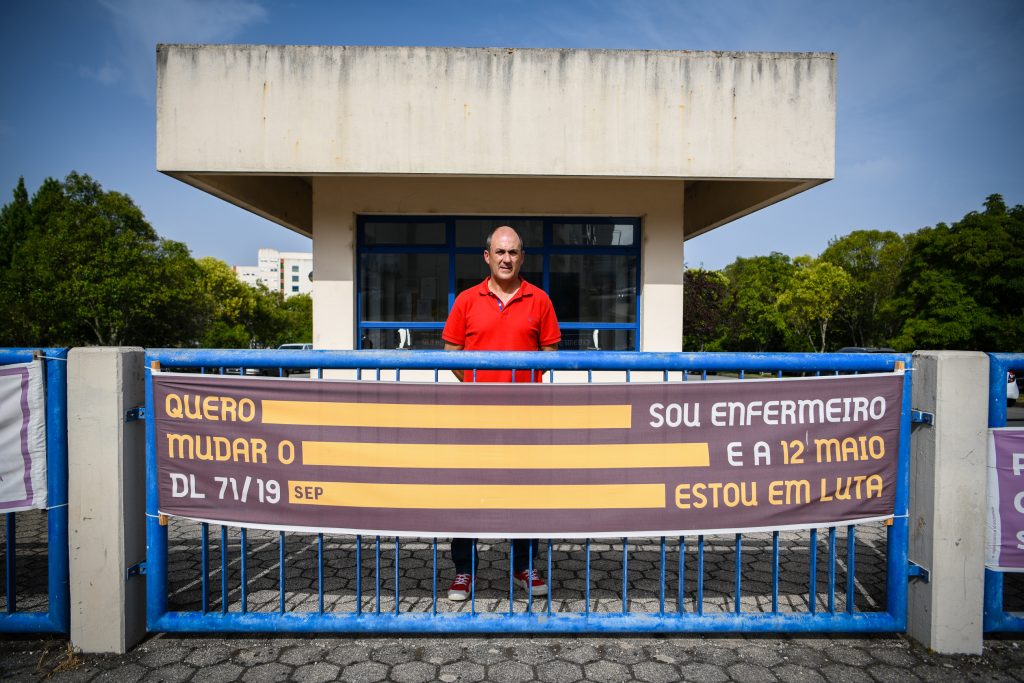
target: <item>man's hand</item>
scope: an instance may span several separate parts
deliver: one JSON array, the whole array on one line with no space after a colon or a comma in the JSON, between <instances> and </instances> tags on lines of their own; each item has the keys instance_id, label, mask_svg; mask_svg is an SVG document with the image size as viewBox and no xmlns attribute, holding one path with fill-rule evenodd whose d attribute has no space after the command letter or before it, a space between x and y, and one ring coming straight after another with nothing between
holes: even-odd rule
<instances>
[{"instance_id":1,"label":"man's hand","mask_svg":"<svg viewBox=\"0 0 1024 683\"><path fill-rule=\"evenodd\" d=\"M459 345L451 344L445 341L444 348L445 351L457 351L465 349L463 345ZM459 370L453 369L452 372L459 381L464 381L464 370Z\"/></svg>"}]
</instances>

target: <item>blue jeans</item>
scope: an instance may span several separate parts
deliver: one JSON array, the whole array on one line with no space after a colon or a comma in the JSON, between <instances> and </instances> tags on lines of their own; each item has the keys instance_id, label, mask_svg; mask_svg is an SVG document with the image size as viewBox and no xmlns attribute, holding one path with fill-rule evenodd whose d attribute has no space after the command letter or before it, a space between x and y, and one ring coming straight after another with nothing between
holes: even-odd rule
<instances>
[{"instance_id":1,"label":"blue jeans","mask_svg":"<svg viewBox=\"0 0 1024 683\"><path fill-rule=\"evenodd\" d=\"M452 538L451 543L451 555L455 568L456 574L471 574L474 558L476 539L468 538ZM539 543L537 539L520 539L512 540L513 558L513 571L523 571L529 568L531 554L534 560L533 567L537 569L537 562Z\"/></svg>"}]
</instances>

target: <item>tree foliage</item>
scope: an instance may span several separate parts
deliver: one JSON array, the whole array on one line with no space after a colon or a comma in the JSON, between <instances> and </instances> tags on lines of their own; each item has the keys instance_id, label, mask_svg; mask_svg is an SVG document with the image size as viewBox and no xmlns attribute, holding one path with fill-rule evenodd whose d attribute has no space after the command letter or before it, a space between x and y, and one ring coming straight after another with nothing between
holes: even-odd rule
<instances>
[{"instance_id":1,"label":"tree foliage","mask_svg":"<svg viewBox=\"0 0 1024 683\"><path fill-rule=\"evenodd\" d=\"M804 350L795 347L806 342L813 351L822 352L828 349L828 331L833 320L845 301L852 287L852 278L844 269L825 260L802 256L794 261L795 271L787 288L778 296L777 303L780 312L787 325L790 341L789 347L793 350Z\"/></svg>"},{"instance_id":2,"label":"tree foliage","mask_svg":"<svg viewBox=\"0 0 1024 683\"><path fill-rule=\"evenodd\" d=\"M311 339L312 323L310 296L298 296L284 301L280 294L250 287L239 281L228 265L213 258L194 260L185 244L160 238L131 199L121 193L106 191L89 176L72 172L62 181L47 178L31 198L22 178L14 190L12 201L0 208L0 346L65 346L88 345L193 346L250 348Z\"/></svg>"},{"instance_id":3,"label":"tree foliage","mask_svg":"<svg viewBox=\"0 0 1024 683\"><path fill-rule=\"evenodd\" d=\"M786 324L777 304L779 296L788 287L795 268L790 257L774 251L771 255L748 258L738 258L723 271L728 281L728 293L727 308L729 314L720 348L737 351L758 351L781 350L785 348Z\"/></svg>"},{"instance_id":4,"label":"tree foliage","mask_svg":"<svg viewBox=\"0 0 1024 683\"><path fill-rule=\"evenodd\" d=\"M683 350L704 351L722 336L724 324L727 320L728 288L728 279L720 272L701 269L689 269L684 272L684 318L685 322Z\"/></svg>"}]
</instances>

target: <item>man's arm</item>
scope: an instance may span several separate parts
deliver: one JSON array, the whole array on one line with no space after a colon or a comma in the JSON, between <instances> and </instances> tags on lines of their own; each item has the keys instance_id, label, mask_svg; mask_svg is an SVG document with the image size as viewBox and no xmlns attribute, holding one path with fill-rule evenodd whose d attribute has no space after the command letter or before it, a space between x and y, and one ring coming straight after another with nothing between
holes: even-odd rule
<instances>
[{"instance_id":1,"label":"man's arm","mask_svg":"<svg viewBox=\"0 0 1024 683\"><path fill-rule=\"evenodd\" d=\"M456 345L445 341L444 348L445 351L458 351L464 349L464 345ZM459 381L464 381L464 370L459 370L453 369L452 372Z\"/></svg>"}]
</instances>

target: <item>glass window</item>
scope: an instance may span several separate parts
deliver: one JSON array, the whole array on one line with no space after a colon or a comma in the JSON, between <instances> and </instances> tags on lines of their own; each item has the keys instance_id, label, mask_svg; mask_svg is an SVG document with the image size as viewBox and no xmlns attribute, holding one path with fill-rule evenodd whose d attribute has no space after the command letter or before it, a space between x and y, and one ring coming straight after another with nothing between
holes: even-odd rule
<instances>
[{"instance_id":1,"label":"glass window","mask_svg":"<svg viewBox=\"0 0 1024 683\"><path fill-rule=\"evenodd\" d=\"M523 236L527 253L521 273L525 280L548 291L562 326L562 350L637 350L639 335L637 296L639 260L639 219L589 218L585 219L501 216L493 217L439 217L422 220L399 216L360 217L357 228L358 330L359 348L396 349L442 349L440 336L450 307L457 294L480 283L490 273L482 253L487 235L500 225L511 225Z\"/></svg>"},{"instance_id":2,"label":"glass window","mask_svg":"<svg viewBox=\"0 0 1024 683\"><path fill-rule=\"evenodd\" d=\"M298 282L299 280L299 276L297 275L293 275L292 278L292 282Z\"/></svg>"},{"instance_id":3,"label":"glass window","mask_svg":"<svg viewBox=\"0 0 1024 683\"><path fill-rule=\"evenodd\" d=\"M443 245L446 241L446 224L442 222L410 222L368 221L363 224L363 243L369 245L380 245L384 244L399 245Z\"/></svg>"},{"instance_id":4,"label":"glass window","mask_svg":"<svg viewBox=\"0 0 1024 683\"><path fill-rule=\"evenodd\" d=\"M445 322L448 310L448 254L422 253L364 253L360 259L360 284L359 297L361 321L407 322Z\"/></svg>"},{"instance_id":5,"label":"glass window","mask_svg":"<svg viewBox=\"0 0 1024 683\"><path fill-rule=\"evenodd\" d=\"M297 265L292 265L291 268L292 272L298 272L299 270L299 266Z\"/></svg>"},{"instance_id":6,"label":"glass window","mask_svg":"<svg viewBox=\"0 0 1024 683\"><path fill-rule=\"evenodd\" d=\"M294 294L294 292L299 292L299 288L296 284L294 287L293 285L291 290Z\"/></svg>"}]
</instances>

